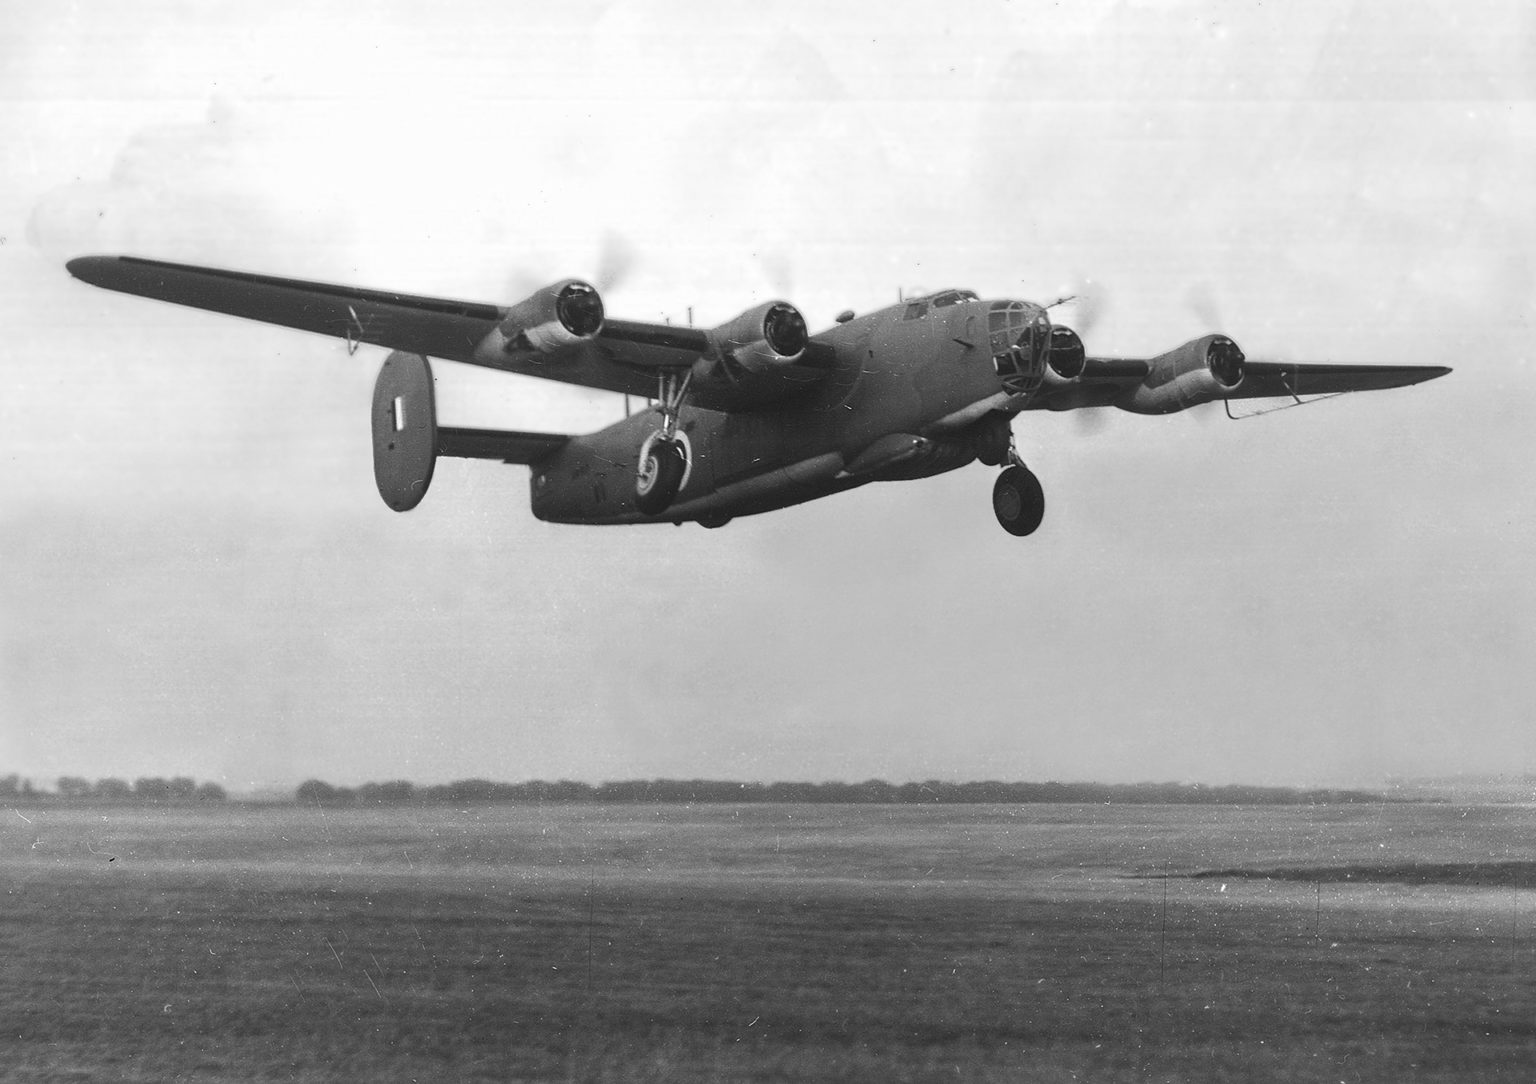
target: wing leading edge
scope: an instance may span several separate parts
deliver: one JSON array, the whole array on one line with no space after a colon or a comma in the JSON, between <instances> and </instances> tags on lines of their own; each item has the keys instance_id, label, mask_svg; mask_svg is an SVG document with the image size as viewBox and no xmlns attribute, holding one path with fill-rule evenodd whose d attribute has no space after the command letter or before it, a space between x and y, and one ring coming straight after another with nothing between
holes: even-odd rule
<instances>
[{"instance_id":1,"label":"wing leading edge","mask_svg":"<svg viewBox=\"0 0 1536 1084\"><path fill-rule=\"evenodd\" d=\"M1228 398L1299 397L1405 387L1443 376L1453 371L1447 366L1383 366L1325 363L1304 363L1247 361L1243 383Z\"/></svg>"},{"instance_id":2,"label":"wing leading edge","mask_svg":"<svg viewBox=\"0 0 1536 1084\"><path fill-rule=\"evenodd\" d=\"M658 371L686 369L710 348L703 329L609 319L596 337L550 354L509 351L498 348L495 333L509 310L495 305L376 290L124 256L87 256L68 261L67 271L84 282L107 289L393 349L628 394L655 394Z\"/></svg>"},{"instance_id":3,"label":"wing leading edge","mask_svg":"<svg viewBox=\"0 0 1536 1084\"><path fill-rule=\"evenodd\" d=\"M1210 401L1274 397L1294 398L1330 396L1347 392L1380 390L1414 385L1447 375L1452 369L1445 366L1370 365L1244 360L1241 378L1235 387L1208 378L1201 363L1167 364L1173 353L1150 359L1089 357L1075 380L1043 388L1030 405L1032 409L1068 410L1084 407L1118 406L1139 413L1167 413ZM1146 391L1157 398L1149 403ZM1188 384L1176 392L1175 384Z\"/></svg>"},{"instance_id":4,"label":"wing leading edge","mask_svg":"<svg viewBox=\"0 0 1536 1084\"><path fill-rule=\"evenodd\" d=\"M91 256L70 260L65 267L78 279L103 288L308 331L458 361L470 361L476 348L496 326L503 312L495 306L163 262L128 256Z\"/></svg>"},{"instance_id":5,"label":"wing leading edge","mask_svg":"<svg viewBox=\"0 0 1536 1084\"><path fill-rule=\"evenodd\" d=\"M597 336L548 355L499 349L497 331L509 312L506 307L122 256L86 256L67 262L70 274L97 287L389 348L631 395L655 394L658 372L685 370L712 349L703 329L608 319ZM1296 397L1409 386L1444 375L1452 370L1438 366L1369 366L1342 364L1248 361L1244 381L1221 398ZM1150 360L1090 357L1077 387L1048 391L1037 406L1058 409L1112 403L1117 390L1141 383L1149 375ZM811 368L826 368L831 348L812 340L807 352ZM729 402L715 402L707 387L694 389L699 406L730 410Z\"/></svg>"}]
</instances>

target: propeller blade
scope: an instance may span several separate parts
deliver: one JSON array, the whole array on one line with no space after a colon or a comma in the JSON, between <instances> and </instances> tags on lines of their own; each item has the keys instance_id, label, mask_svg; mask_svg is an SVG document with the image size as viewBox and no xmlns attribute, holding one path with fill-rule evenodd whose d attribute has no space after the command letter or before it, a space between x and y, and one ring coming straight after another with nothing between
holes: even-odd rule
<instances>
[{"instance_id":1,"label":"propeller blade","mask_svg":"<svg viewBox=\"0 0 1536 1084\"><path fill-rule=\"evenodd\" d=\"M1108 302L1108 295L1103 285L1091 279L1082 279L1073 294L1074 328L1085 339L1102 317Z\"/></svg>"},{"instance_id":2,"label":"propeller blade","mask_svg":"<svg viewBox=\"0 0 1536 1084\"><path fill-rule=\"evenodd\" d=\"M1109 425L1109 408L1103 407L1077 408L1072 412L1079 435L1086 438L1093 438L1103 433Z\"/></svg>"},{"instance_id":3,"label":"propeller blade","mask_svg":"<svg viewBox=\"0 0 1536 1084\"><path fill-rule=\"evenodd\" d=\"M1199 281L1191 285L1185 292L1185 302L1207 332L1217 332L1224 326L1215 291L1208 281ZM1220 409L1216 402L1209 402L1184 410L1184 414L1200 425L1207 426L1218 416Z\"/></svg>"},{"instance_id":4,"label":"propeller blade","mask_svg":"<svg viewBox=\"0 0 1536 1084\"><path fill-rule=\"evenodd\" d=\"M765 280L778 297L788 299L793 293L793 271L789 258L782 253L761 252L753 254Z\"/></svg>"},{"instance_id":5,"label":"propeller blade","mask_svg":"<svg viewBox=\"0 0 1536 1084\"><path fill-rule=\"evenodd\" d=\"M1214 291L1209 282L1202 281L1192 284L1185 293L1185 302L1208 332L1219 330L1222 326L1219 308Z\"/></svg>"},{"instance_id":6,"label":"propeller blade","mask_svg":"<svg viewBox=\"0 0 1536 1084\"><path fill-rule=\"evenodd\" d=\"M618 232L609 229L602 237L598 262L593 279L593 284L601 294L617 287L626 279L636 263L637 253L633 245Z\"/></svg>"},{"instance_id":7,"label":"propeller blade","mask_svg":"<svg viewBox=\"0 0 1536 1084\"><path fill-rule=\"evenodd\" d=\"M1046 306L1049 310L1058 306L1070 306L1070 316L1055 322L1066 323L1082 337L1086 338L1101 317L1107 305L1108 295L1102 284L1085 277L1078 277L1057 299Z\"/></svg>"},{"instance_id":8,"label":"propeller blade","mask_svg":"<svg viewBox=\"0 0 1536 1084\"><path fill-rule=\"evenodd\" d=\"M1217 401L1203 403L1186 409L1181 412L1199 426L1208 426L1223 415L1223 409Z\"/></svg>"},{"instance_id":9,"label":"propeller blade","mask_svg":"<svg viewBox=\"0 0 1536 1084\"><path fill-rule=\"evenodd\" d=\"M588 280L602 295L620 285L629 275L637 261L637 250L622 234L608 229L599 240L597 258L593 273ZM525 297L563 275L570 276L570 266L560 267L561 260L551 258L545 253L534 253L529 261L513 270L507 278L506 295L515 298Z\"/></svg>"}]
</instances>

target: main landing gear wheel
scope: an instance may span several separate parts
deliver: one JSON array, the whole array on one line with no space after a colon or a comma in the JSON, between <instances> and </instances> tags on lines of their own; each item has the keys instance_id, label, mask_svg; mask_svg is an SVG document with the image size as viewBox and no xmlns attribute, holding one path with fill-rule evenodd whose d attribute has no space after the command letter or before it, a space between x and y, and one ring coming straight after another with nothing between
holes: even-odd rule
<instances>
[{"instance_id":1,"label":"main landing gear wheel","mask_svg":"<svg viewBox=\"0 0 1536 1084\"><path fill-rule=\"evenodd\" d=\"M681 442L658 437L650 442L642 455L636 477L636 501L639 511L646 515L659 515L670 505L680 489L687 468L687 454Z\"/></svg>"},{"instance_id":2,"label":"main landing gear wheel","mask_svg":"<svg viewBox=\"0 0 1536 1084\"><path fill-rule=\"evenodd\" d=\"M1016 536L1029 536L1040 526L1045 510L1043 490L1038 478L1024 466L1016 463L1003 470L994 482L993 505L996 517L1005 530Z\"/></svg>"},{"instance_id":3,"label":"main landing gear wheel","mask_svg":"<svg viewBox=\"0 0 1536 1084\"><path fill-rule=\"evenodd\" d=\"M658 374L658 406L661 416L661 427L641 447L635 482L636 506L642 515L653 516L661 514L671 505L687 479L692 451L686 436L680 432L680 413L692 379L692 369L680 371L663 371Z\"/></svg>"}]
</instances>

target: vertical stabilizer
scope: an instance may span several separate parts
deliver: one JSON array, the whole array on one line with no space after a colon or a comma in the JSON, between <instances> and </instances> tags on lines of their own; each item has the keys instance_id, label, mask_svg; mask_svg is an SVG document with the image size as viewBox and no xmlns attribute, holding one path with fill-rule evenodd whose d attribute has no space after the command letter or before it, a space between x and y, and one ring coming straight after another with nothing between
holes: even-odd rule
<instances>
[{"instance_id":1,"label":"vertical stabilizer","mask_svg":"<svg viewBox=\"0 0 1536 1084\"><path fill-rule=\"evenodd\" d=\"M380 494L389 507L400 513L415 508L426 494L435 469L437 435L433 373L427 357L397 351L386 357L377 379L373 396L372 429L375 480Z\"/></svg>"}]
</instances>

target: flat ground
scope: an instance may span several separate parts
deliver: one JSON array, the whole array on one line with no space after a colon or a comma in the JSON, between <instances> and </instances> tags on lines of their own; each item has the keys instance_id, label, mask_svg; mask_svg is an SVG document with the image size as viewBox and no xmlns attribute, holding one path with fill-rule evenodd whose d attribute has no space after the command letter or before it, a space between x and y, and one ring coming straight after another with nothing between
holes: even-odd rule
<instances>
[{"instance_id":1,"label":"flat ground","mask_svg":"<svg viewBox=\"0 0 1536 1084\"><path fill-rule=\"evenodd\" d=\"M24 807L0 810L0 1037L5 1081L1027 1080L1530 1081L1536 1060L1536 895L1520 872L1536 859L1536 807L1415 805L1266 808L1095 806L508 806L466 810L404 806L366 812L232 805L208 808ZM1410 883L1393 875L1424 864L1450 874ZM1284 869L1285 879L1188 875Z\"/></svg>"}]
</instances>

